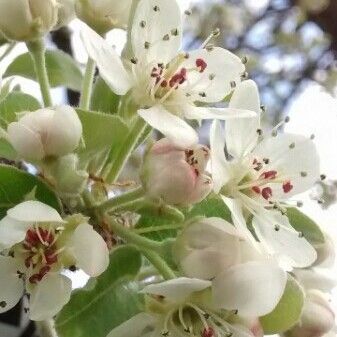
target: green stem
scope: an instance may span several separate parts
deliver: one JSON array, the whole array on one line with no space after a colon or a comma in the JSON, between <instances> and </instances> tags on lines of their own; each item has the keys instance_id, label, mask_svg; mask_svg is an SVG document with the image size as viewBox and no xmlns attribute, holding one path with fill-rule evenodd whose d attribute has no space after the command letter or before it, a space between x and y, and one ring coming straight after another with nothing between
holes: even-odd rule
<instances>
[{"instance_id":1,"label":"green stem","mask_svg":"<svg viewBox=\"0 0 337 337\"><path fill-rule=\"evenodd\" d=\"M150 233L167 230L173 230L182 228L184 226L181 224L172 224L170 225L152 226L143 228L135 229L134 232L138 234L143 234Z\"/></svg>"},{"instance_id":2,"label":"green stem","mask_svg":"<svg viewBox=\"0 0 337 337\"><path fill-rule=\"evenodd\" d=\"M42 96L45 107L49 107L53 105L50 91L50 87L47 70L46 66L45 53L45 47L44 42L41 38L40 40L36 40L27 42L27 47L31 55L33 62L38 82L39 82Z\"/></svg>"},{"instance_id":3,"label":"green stem","mask_svg":"<svg viewBox=\"0 0 337 337\"><path fill-rule=\"evenodd\" d=\"M162 258L156 253L150 250L145 249L141 249L142 254L146 257L149 261L158 271L164 278L164 279L168 280L176 278L176 276L174 272Z\"/></svg>"},{"instance_id":4,"label":"green stem","mask_svg":"<svg viewBox=\"0 0 337 337\"><path fill-rule=\"evenodd\" d=\"M103 212L104 212L117 208L122 205L127 204L136 200L140 198L144 195L144 191L142 187L140 187L133 190L127 192L115 197L108 200L97 206L95 207L98 209Z\"/></svg>"},{"instance_id":5,"label":"green stem","mask_svg":"<svg viewBox=\"0 0 337 337\"><path fill-rule=\"evenodd\" d=\"M130 129L126 137L125 143L121 145L119 151L116 156L109 171L106 176L106 181L113 183L118 179L119 175L130 156L133 151L134 151L137 144L147 125L145 121L139 117L136 117L136 121Z\"/></svg>"},{"instance_id":6,"label":"green stem","mask_svg":"<svg viewBox=\"0 0 337 337\"><path fill-rule=\"evenodd\" d=\"M38 333L40 337L58 337L55 329L54 324L52 320L48 321L43 321L35 322Z\"/></svg>"},{"instance_id":7,"label":"green stem","mask_svg":"<svg viewBox=\"0 0 337 337\"><path fill-rule=\"evenodd\" d=\"M137 234L129 230L129 229L115 221L110 218L109 217L107 223L109 226L114 232L116 234L122 238L126 241L137 246L142 249L154 251L160 251L162 246L161 247L161 243L148 239ZM105 217L105 220L107 220L107 217Z\"/></svg>"},{"instance_id":8,"label":"green stem","mask_svg":"<svg viewBox=\"0 0 337 337\"><path fill-rule=\"evenodd\" d=\"M16 45L16 42L11 42L8 46L4 52L0 57L0 62L8 55L9 55L12 50L13 50Z\"/></svg>"},{"instance_id":9,"label":"green stem","mask_svg":"<svg viewBox=\"0 0 337 337\"><path fill-rule=\"evenodd\" d=\"M96 65L94 60L90 58L89 58L87 62L85 73L82 85L82 89L79 107L80 108L84 110L89 110L90 108L90 103L93 85L93 82L95 73Z\"/></svg>"}]
</instances>

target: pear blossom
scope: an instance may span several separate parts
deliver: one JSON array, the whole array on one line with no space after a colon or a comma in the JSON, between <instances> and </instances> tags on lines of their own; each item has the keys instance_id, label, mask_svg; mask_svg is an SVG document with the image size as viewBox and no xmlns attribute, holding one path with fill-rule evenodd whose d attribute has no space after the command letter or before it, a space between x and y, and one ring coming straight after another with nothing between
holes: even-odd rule
<instances>
[{"instance_id":1,"label":"pear blossom","mask_svg":"<svg viewBox=\"0 0 337 337\"><path fill-rule=\"evenodd\" d=\"M251 79L239 84L232 97L228 106L239 109L243 108L255 111L259 115L249 119L231 120L227 121L224 134L219 121L214 121L211 130L211 158L212 174L215 192L219 193L231 211L235 224L244 231L252 243L256 240L247 228L245 214L253 215L252 225L256 235L268 254L278 257L290 269L294 267L307 267L314 263L317 257L316 252L303 235L292 228L286 215L286 200L297 194L304 192L310 188L319 176L319 158L314 144L310 138L293 134L279 134L274 130L271 136L263 135L260 126L260 101L257 86ZM225 143L228 155L224 154Z\"/></svg>"},{"instance_id":2,"label":"pear blossom","mask_svg":"<svg viewBox=\"0 0 337 337\"><path fill-rule=\"evenodd\" d=\"M98 276L107 268L109 260L107 247L103 239L84 221L70 224L63 220L55 209L38 201L26 201L8 210L7 214L0 222L0 285L1 289L0 302L0 313L5 312L15 306L24 294L29 294L29 315L32 320L40 321L51 318L69 301L72 287L71 280L61 273L63 269L75 266L82 269L90 276Z\"/></svg>"},{"instance_id":3,"label":"pear blossom","mask_svg":"<svg viewBox=\"0 0 337 337\"><path fill-rule=\"evenodd\" d=\"M233 109L208 107L209 104L220 102L230 93L235 85L241 81L241 77L245 72L245 67L239 58L225 49L208 46L209 39L218 34L216 30L200 48L187 53L180 50L182 39L182 15L176 0L140 0L135 12L132 27L129 27L131 37L132 57L128 59L121 59L113 48L102 38L88 27L84 27L82 34L82 39L90 57L96 61L101 76L115 93L119 95L128 95L138 108L138 114L149 124L179 145L188 146L197 142L197 135L194 129L183 119L228 119L255 115L252 111ZM203 106L195 104L200 102Z\"/></svg>"},{"instance_id":4,"label":"pear blossom","mask_svg":"<svg viewBox=\"0 0 337 337\"><path fill-rule=\"evenodd\" d=\"M228 322L231 317L236 316L236 312L226 312L213 308L210 293L211 282L192 278L181 277L176 279L146 286L141 292L147 294L147 310L133 317L116 328L109 333L108 337L143 337L172 336L188 336L213 337L217 336L226 337L252 337L254 336L245 326Z\"/></svg>"},{"instance_id":5,"label":"pear blossom","mask_svg":"<svg viewBox=\"0 0 337 337\"><path fill-rule=\"evenodd\" d=\"M39 38L51 30L56 23L58 10L58 5L56 0L2 0L0 3L0 29L5 36L10 40L25 41L33 40Z\"/></svg>"},{"instance_id":6,"label":"pear blossom","mask_svg":"<svg viewBox=\"0 0 337 337\"><path fill-rule=\"evenodd\" d=\"M187 225L178 236L173 250L175 259L182 272L189 277L196 277L207 280L212 280L212 287L214 298L214 304L219 308L230 310L236 310L242 315L248 317L262 316L272 311L276 306L283 294L286 285L287 275L276 259L265 257L262 247L258 249L245 239L244 233L239 229L221 218L206 218Z\"/></svg>"},{"instance_id":7,"label":"pear blossom","mask_svg":"<svg viewBox=\"0 0 337 337\"><path fill-rule=\"evenodd\" d=\"M79 144L82 134L82 125L75 110L69 106L60 106L53 109L42 109L32 112L27 112L16 122L10 123L7 128L7 139L17 152L20 158L33 162L40 161L48 157L55 157L67 155L75 150Z\"/></svg>"},{"instance_id":8,"label":"pear blossom","mask_svg":"<svg viewBox=\"0 0 337 337\"><path fill-rule=\"evenodd\" d=\"M200 145L196 145L189 148L179 147L165 137L154 144L146 155L142 169L141 177L145 189L148 196L152 198L158 198L169 204L180 205L186 205L199 202L207 196L212 191L212 180L204 171L209 158L209 150L206 146Z\"/></svg>"}]
</instances>

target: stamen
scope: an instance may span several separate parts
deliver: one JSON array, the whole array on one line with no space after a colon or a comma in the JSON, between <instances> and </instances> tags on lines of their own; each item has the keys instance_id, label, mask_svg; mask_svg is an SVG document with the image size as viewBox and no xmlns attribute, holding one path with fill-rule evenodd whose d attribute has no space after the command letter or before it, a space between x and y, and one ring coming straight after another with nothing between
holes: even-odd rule
<instances>
[{"instance_id":1,"label":"stamen","mask_svg":"<svg viewBox=\"0 0 337 337\"><path fill-rule=\"evenodd\" d=\"M146 21L142 20L140 23L140 27L143 28L147 27L146 26Z\"/></svg>"},{"instance_id":2,"label":"stamen","mask_svg":"<svg viewBox=\"0 0 337 337\"><path fill-rule=\"evenodd\" d=\"M270 187L266 187L264 188L263 188L261 193L263 198L267 200L269 200L272 196L273 192L272 194L272 189Z\"/></svg>"},{"instance_id":3,"label":"stamen","mask_svg":"<svg viewBox=\"0 0 337 337\"><path fill-rule=\"evenodd\" d=\"M320 178L323 182L326 178L326 175L325 174L321 174L320 177Z\"/></svg>"},{"instance_id":4,"label":"stamen","mask_svg":"<svg viewBox=\"0 0 337 337\"><path fill-rule=\"evenodd\" d=\"M220 29L218 28L214 30L206 39L200 47L200 49L204 49L208 44L214 37L218 37L220 34Z\"/></svg>"},{"instance_id":5,"label":"stamen","mask_svg":"<svg viewBox=\"0 0 337 337\"><path fill-rule=\"evenodd\" d=\"M183 327L185 332L189 332L189 329L186 324L183 316L183 308L181 305L178 310L179 320Z\"/></svg>"}]
</instances>

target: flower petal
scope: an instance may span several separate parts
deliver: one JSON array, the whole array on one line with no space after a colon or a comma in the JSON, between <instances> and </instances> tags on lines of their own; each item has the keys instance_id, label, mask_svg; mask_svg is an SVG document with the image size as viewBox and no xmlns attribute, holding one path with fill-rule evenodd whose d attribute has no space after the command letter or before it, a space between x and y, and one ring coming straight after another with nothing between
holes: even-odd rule
<instances>
[{"instance_id":1,"label":"flower petal","mask_svg":"<svg viewBox=\"0 0 337 337\"><path fill-rule=\"evenodd\" d=\"M148 328L152 328L155 324L156 321L154 317L146 313L139 313L130 319L112 330L106 337L145 337L145 332Z\"/></svg>"},{"instance_id":2,"label":"flower petal","mask_svg":"<svg viewBox=\"0 0 337 337\"><path fill-rule=\"evenodd\" d=\"M77 266L89 275L95 277L99 275L105 271L109 264L109 252L106 244L102 237L93 229L93 227L87 224L80 224L76 229L73 235L72 241L71 243L72 247L71 248L75 257L77 261Z\"/></svg>"},{"instance_id":3,"label":"flower petal","mask_svg":"<svg viewBox=\"0 0 337 337\"><path fill-rule=\"evenodd\" d=\"M34 161L41 160L44 156L44 151L42 143L39 135L21 123L14 122L9 124L8 129L8 139L11 144L21 157L25 159Z\"/></svg>"},{"instance_id":4,"label":"flower petal","mask_svg":"<svg viewBox=\"0 0 337 337\"><path fill-rule=\"evenodd\" d=\"M32 201L27 201L23 202L8 210L7 214L11 218L15 220L29 223L42 222L47 222L64 223L64 221L56 210L48 205L45 204L38 201Z\"/></svg>"},{"instance_id":5,"label":"flower petal","mask_svg":"<svg viewBox=\"0 0 337 337\"><path fill-rule=\"evenodd\" d=\"M229 109L242 109L254 112L258 115L252 118L240 119L230 119L226 124L225 130L226 134L226 144L229 152L235 159L241 158L255 147L258 139L258 135L257 131L260 127L260 100L257 86L253 80L247 80L239 84L235 90L229 104Z\"/></svg>"},{"instance_id":6,"label":"flower petal","mask_svg":"<svg viewBox=\"0 0 337 337\"><path fill-rule=\"evenodd\" d=\"M245 67L239 57L224 49L219 47L217 47L210 49L201 49L189 52L189 57L181 64L181 68L192 69L196 67L197 60L203 60L207 65L203 72L196 71L192 72L188 72L187 78L188 80L184 86L182 86L194 101L197 101L210 103L222 101L232 90L231 82L239 83L241 80L241 74L245 71Z\"/></svg>"},{"instance_id":7,"label":"flower petal","mask_svg":"<svg viewBox=\"0 0 337 337\"><path fill-rule=\"evenodd\" d=\"M267 138L260 143L254 151L254 156L261 158L268 158L270 162L269 167L274 170L276 170L286 181L287 177L293 186L292 190L285 194L280 183L278 189L277 184L273 184L273 197L279 199L284 199L306 191L311 188L320 175L319 166L319 156L314 142L310 139L300 135L290 134L279 134L278 136Z\"/></svg>"},{"instance_id":8,"label":"flower petal","mask_svg":"<svg viewBox=\"0 0 337 337\"><path fill-rule=\"evenodd\" d=\"M326 271L315 268L313 269L298 269L294 271L296 278L305 289L316 289L320 290L324 292L331 292L337 285L337 278L326 272Z\"/></svg>"},{"instance_id":9,"label":"flower petal","mask_svg":"<svg viewBox=\"0 0 337 337\"><path fill-rule=\"evenodd\" d=\"M24 240L28 229L32 224L25 222L16 220L6 215L0 222L0 251L10 248L14 245Z\"/></svg>"},{"instance_id":10,"label":"flower petal","mask_svg":"<svg viewBox=\"0 0 337 337\"><path fill-rule=\"evenodd\" d=\"M0 313L6 312L12 308L18 303L21 298L23 294L24 290L23 280L19 278L17 273L18 267L14 258L0 256L0 287L1 291L0 296Z\"/></svg>"},{"instance_id":11,"label":"flower petal","mask_svg":"<svg viewBox=\"0 0 337 337\"><path fill-rule=\"evenodd\" d=\"M180 9L176 0L166 1L168 0L141 0L136 10L131 31L131 39L134 56L138 59L145 58L148 64L155 60L155 63L168 63L176 56L181 46L182 34L182 21Z\"/></svg>"},{"instance_id":12,"label":"flower petal","mask_svg":"<svg viewBox=\"0 0 337 337\"><path fill-rule=\"evenodd\" d=\"M210 281L202 280L191 278L180 277L175 279L166 281L159 283L146 286L141 292L144 293L156 295L163 296L173 301L181 301L185 299L195 292L201 291L210 287L212 283Z\"/></svg>"},{"instance_id":13,"label":"flower petal","mask_svg":"<svg viewBox=\"0 0 337 337\"><path fill-rule=\"evenodd\" d=\"M97 64L101 76L115 94L120 95L125 95L130 89L132 85L131 77L124 67L121 59L113 48L100 36L88 26L84 25L81 34L82 40L89 55Z\"/></svg>"},{"instance_id":14,"label":"flower petal","mask_svg":"<svg viewBox=\"0 0 337 337\"><path fill-rule=\"evenodd\" d=\"M220 308L231 310L239 310L239 315L253 317L262 316L267 314L275 308L282 296L287 282L287 276L285 272L275 264L268 261L259 261L257 262L249 262L231 267L226 270L214 279L213 284L213 296L215 304Z\"/></svg>"},{"instance_id":15,"label":"flower petal","mask_svg":"<svg viewBox=\"0 0 337 337\"><path fill-rule=\"evenodd\" d=\"M198 143L198 136L194 129L190 126L182 119L172 114L165 109L161 105L157 105L148 109L144 109L138 110L138 113L148 124L162 133L173 142L176 146L189 147Z\"/></svg>"},{"instance_id":16,"label":"flower petal","mask_svg":"<svg viewBox=\"0 0 337 337\"><path fill-rule=\"evenodd\" d=\"M278 212L266 211L266 216L262 217L254 217L252 223L256 233L261 243L265 245L270 252L280 259L285 265L288 270L289 267L304 268L313 264L317 257L316 251L311 244L294 229L291 226L287 217L282 215ZM275 226L277 226L277 230L275 230Z\"/></svg>"},{"instance_id":17,"label":"flower petal","mask_svg":"<svg viewBox=\"0 0 337 337\"><path fill-rule=\"evenodd\" d=\"M217 194L223 186L229 181L232 175L231 173L230 166L229 162L227 162L224 151L225 147L225 143L224 134L221 125L219 121L215 120L212 124L210 134L211 158L211 166L214 190Z\"/></svg>"},{"instance_id":18,"label":"flower petal","mask_svg":"<svg viewBox=\"0 0 337 337\"><path fill-rule=\"evenodd\" d=\"M29 315L31 320L38 321L49 319L56 315L69 300L71 295L72 285L71 280L65 276L60 274L49 274L40 282L36 285L31 293L30 300L30 313Z\"/></svg>"}]
</instances>

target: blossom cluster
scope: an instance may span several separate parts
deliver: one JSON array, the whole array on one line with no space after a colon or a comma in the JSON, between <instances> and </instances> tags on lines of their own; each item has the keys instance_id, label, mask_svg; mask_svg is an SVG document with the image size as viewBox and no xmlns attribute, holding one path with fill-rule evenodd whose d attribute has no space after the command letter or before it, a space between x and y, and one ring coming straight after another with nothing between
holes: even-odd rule
<instances>
[{"instance_id":1,"label":"blossom cluster","mask_svg":"<svg viewBox=\"0 0 337 337\"><path fill-rule=\"evenodd\" d=\"M334 252L332 240L321 228L297 209L301 203L293 198L307 191L321 178L318 155L313 137L286 133L281 130L287 118L271 130L263 130L262 121L265 110L261 104L257 83L247 78L246 60L210 43L220 32L215 30L198 49L187 51L182 50L183 14L176 0L103 1L8 0L0 2L0 29L9 40L25 41L32 56L44 99L44 107L34 111L15 111L10 118L1 111L0 138L14 152L14 159L1 154L11 165L0 166L0 232L0 314L12 308L25 296L30 319L40 321L54 318L71 299L72 284L63 271L81 269L100 284L100 274L120 272L109 268L109 249L111 260L120 246L133 245L143 256L143 265L136 279L143 302L138 314L110 327L109 337L197 337L257 337L273 333L294 337L319 337L333 332L335 315L328 297L337 282L323 273L333 264ZM89 58L83 84L80 107L53 106L48 95L48 76L36 61L37 42L48 32L68 23L75 15L83 21L81 36ZM110 95L118 99L117 111L91 111L90 98L96 67L105 84ZM28 194L25 185L8 187L1 179L1 168L8 167L14 177L19 174L18 162L27 167L26 178L37 180ZM103 36L112 28L127 28L128 40L121 57ZM120 177L129 175L131 158L137 148L143 163L135 168L138 187L132 190ZM197 127L204 120L210 120L210 146L199 143ZM161 232L160 223L164 219L164 229L171 229L175 233L158 241L144 235ZM145 210L155 219L141 228L140 221L144 218ZM301 307L288 318L287 311L294 301ZM57 202L38 192L39 186L47 190ZM145 278L140 276L151 263L155 267ZM277 320L283 321L281 327L269 328ZM5 197L12 193L15 188L15 201ZM98 312L92 324L100 324ZM88 306L100 304L94 299ZM111 121L117 125L110 131ZM210 206L216 200L215 210Z\"/></svg>"}]
</instances>

